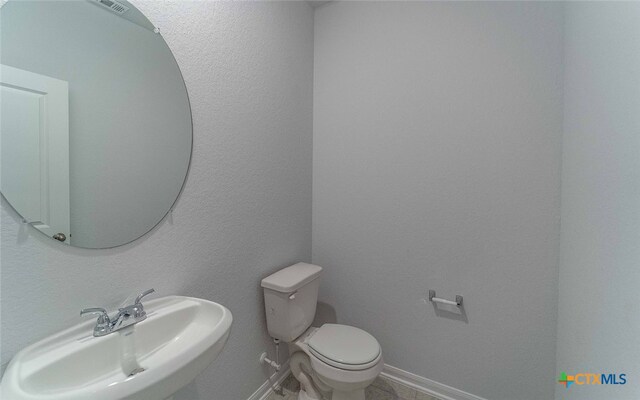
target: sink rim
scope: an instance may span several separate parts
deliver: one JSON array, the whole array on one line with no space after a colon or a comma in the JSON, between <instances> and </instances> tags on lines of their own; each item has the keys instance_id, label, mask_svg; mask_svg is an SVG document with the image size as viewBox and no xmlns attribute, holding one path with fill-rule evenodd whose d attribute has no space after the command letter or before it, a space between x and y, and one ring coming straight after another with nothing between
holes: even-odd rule
<instances>
[{"instance_id":1,"label":"sink rim","mask_svg":"<svg viewBox=\"0 0 640 400\"><path fill-rule=\"evenodd\" d=\"M209 358L215 358L227 341L233 319L230 310L218 303L200 298L172 295L148 301L144 304L149 316L146 320L120 331L101 337L93 337L92 330L95 320L81 323L49 336L24 348L13 357L2 378L0 392L8 396L13 396L19 399L37 399L42 400L63 398L67 399L86 398L89 394L94 400L131 397L176 374L196 362L198 358L208 353ZM99 345L100 341L113 340L113 335L135 334L135 327L153 323L158 319L190 307L190 302L196 307L214 307L220 313L219 318L207 331L200 334L195 342L190 342L181 352L164 354L164 360L153 367L155 374L141 373L127 378L122 371L115 368L100 376L96 375L89 383L53 391L34 390L27 387L29 378L44 368L52 368L64 358L57 356L39 368L28 364L46 360L47 353L56 348L69 347L70 351L84 351L88 345ZM173 339L178 337L188 330L194 319L187 324L162 346L147 354L136 354L137 360L144 360L163 350ZM210 363L206 363L199 372Z\"/></svg>"}]
</instances>

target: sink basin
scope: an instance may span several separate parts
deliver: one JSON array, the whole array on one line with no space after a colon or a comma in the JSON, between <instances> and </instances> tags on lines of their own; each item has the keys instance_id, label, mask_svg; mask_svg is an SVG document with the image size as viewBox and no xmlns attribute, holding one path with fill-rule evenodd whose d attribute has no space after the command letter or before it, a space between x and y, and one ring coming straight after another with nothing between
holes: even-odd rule
<instances>
[{"instance_id":1,"label":"sink basin","mask_svg":"<svg viewBox=\"0 0 640 400\"><path fill-rule=\"evenodd\" d=\"M166 399L190 382L212 362L221 351L228 338L232 321L231 312L222 305L209 301L190 297L171 296L145 302L148 319L103 337L93 337L92 332L95 320L89 321L61 332L23 349L13 358L4 375L0 387L0 398L10 400L157 400Z\"/></svg>"}]
</instances>

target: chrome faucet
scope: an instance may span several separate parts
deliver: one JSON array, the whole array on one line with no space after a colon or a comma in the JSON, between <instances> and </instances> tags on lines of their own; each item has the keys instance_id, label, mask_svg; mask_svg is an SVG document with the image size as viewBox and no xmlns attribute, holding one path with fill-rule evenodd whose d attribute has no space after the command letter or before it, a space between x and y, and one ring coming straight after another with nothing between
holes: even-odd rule
<instances>
[{"instance_id":1,"label":"chrome faucet","mask_svg":"<svg viewBox=\"0 0 640 400\"><path fill-rule=\"evenodd\" d=\"M142 321L146 319L147 315L141 302L142 298L154 292L154 289L150 289L136 296L134 304L119 309L117 314L110 318L105 308L89 308L81 310L80 315L97 314L98 318L93 331L93 337L101 337Z\"/></svg>"}]
</instances>

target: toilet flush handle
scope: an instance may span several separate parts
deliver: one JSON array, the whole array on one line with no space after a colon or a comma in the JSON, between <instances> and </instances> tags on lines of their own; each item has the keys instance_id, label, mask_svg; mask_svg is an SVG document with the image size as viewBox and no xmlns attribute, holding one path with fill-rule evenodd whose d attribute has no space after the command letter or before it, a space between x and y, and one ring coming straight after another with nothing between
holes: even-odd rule
<instances>
[{"instance_id":1,"label":"toilet flush handle","mask_svg":"<svg viewBox=\"0 0 640 400\"><path fill-rule=\"evenodd\" d=\"M297 292L293 292L293 293L288 296L288 297L290 300L294 300L296 296Z\"/></svg>"}]
</instances>

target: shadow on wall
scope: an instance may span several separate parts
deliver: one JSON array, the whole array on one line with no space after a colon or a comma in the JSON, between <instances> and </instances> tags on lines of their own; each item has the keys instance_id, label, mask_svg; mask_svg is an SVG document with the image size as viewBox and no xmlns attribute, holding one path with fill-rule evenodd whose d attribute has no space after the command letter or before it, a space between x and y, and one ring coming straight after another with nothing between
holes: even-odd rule
<instances>
[{"instance_id":1,"label":"shadow on wall","mask_svg":"<svg viewBox=\"0 0 640 400\"><path fill-rule=\"evenodd\" d=\"M326 303L318 301L317 303L316 314L312 326L319 327L327 323L337 323L337 315L334 307Z\"/></svg>"},{"instance_id":2,"label":"shadow on wall","mask_svg":"<svg viewBox=\"0 0 640 400\"><path fill-rule=\"evenodd\" d=\"M459 307L433 303L431 303L435 313L438 317L461 321L467 324L469 323L464 304Z\"/></svg>"},{"instance_id":3,"label":"shadow on wall","mask_svg":"<svg viewBox=\"0 0 640 400\"><path fill-rule=\"evenodd\" d=\"M199 398L199 392L197 388L197 383L194 381L185 386L172 396L172 400L184 400L195 399Z\"/></svg>"}]
</instances>

